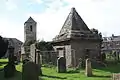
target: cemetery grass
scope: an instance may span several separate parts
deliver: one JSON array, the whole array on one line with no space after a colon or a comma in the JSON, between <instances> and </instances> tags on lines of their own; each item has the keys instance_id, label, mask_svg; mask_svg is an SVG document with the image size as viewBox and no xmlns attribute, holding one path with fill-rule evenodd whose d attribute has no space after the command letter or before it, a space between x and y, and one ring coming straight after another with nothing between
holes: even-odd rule
<instances>
[{"instance_id":1,"label":"cemetery grass","mask_svg":"<svg viewBox=\"0 0 120 80\"><path fill-rule=\"evenodd\" d=\"M86 77L84 73L84 70L78 70L70 69L65 73L57 73L56 69L57 71L56 67L42 67L43 75L41 78L43 79L41 80L110 80L111 78L112 73L116 73L120 72L120 68L119 70L120 64L116 65L112 65L111 67L96 69L93 69L93 77ZM22 75L22 72L21 74L22 70L22 64L16 65L17 73L16 71L15 77L9 79L5 79L4 76L4 74L2 70L7 63L7 59L0 59L0 80L23 80L21 79Z\"/></svg>"},{"instance_id":2,"label":"cemetery grass","mask_svg":"<svg viewBox=\"0 0 120 80\"><path fill-rule=\"evenodd\" d=\"M17 70L14 77L7 79L4 78L4 70L3 69L6 64L7 64L8 60L9 59L0 59L0 80L22 80L22 73L21 75L22 69L22 64L21 63L18 65L16 65L16 70Z\"/></svg>"}]
</instances>

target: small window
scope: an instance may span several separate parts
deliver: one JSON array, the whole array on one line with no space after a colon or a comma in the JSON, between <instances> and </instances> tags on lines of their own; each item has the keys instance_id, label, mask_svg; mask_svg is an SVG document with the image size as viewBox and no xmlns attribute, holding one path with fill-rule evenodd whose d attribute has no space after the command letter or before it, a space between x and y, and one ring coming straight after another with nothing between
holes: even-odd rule
<instances>
[{"instance_id":1,"label":"small window","mask_svg":"<svg viewBox=\"0 0 120 80\"><path fill-rule=\"evenodd\" d=\"M32 31L32 25L30 25L30 31Z\"/></svg>"}]
</instances>

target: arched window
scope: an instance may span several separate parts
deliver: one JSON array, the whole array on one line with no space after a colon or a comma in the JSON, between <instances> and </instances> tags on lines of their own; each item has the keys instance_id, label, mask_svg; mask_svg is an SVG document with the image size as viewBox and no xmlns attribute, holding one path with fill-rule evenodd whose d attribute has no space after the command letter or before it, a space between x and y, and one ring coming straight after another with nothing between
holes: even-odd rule
<instances>
[{"instance_id":1,"label":"arched window","mask_svg":"<svg viewBox=\"0 0 120 80\"><path fill-rule=\"evenodd\" d=\"M32 25L30 25L30 31L32 31Z\"/></svg>"}]
</instances>

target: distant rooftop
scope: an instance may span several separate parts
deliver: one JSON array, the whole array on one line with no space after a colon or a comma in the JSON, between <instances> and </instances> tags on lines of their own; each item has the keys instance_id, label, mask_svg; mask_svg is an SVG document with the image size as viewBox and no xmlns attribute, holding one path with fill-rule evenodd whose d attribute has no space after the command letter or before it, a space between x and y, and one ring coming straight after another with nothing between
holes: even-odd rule
<instances>
[{"instance_id":1,"label":"distant rooftop","mask_svg":"<svg viewBox=\"0 0 120 80\"><path fill-rule=\"evenodd\" d=\"M109 37L103 37L103 41L120 41L120 35L116 36L113 35Z\"/></svg>"}]
</instances>

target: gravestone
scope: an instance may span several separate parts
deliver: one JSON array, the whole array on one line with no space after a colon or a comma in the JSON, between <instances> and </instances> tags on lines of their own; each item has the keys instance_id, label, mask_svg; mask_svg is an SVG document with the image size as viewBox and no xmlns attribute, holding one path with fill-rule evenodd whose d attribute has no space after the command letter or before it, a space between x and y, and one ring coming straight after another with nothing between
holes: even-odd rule
<instances>
[{"instance_id":1,"label":"gravestone","mask_svg":"<svg viewBox=\"0 0 120 80\"><path fill-rule=\"evenodd\" d=\"M86 60L86 64L85 75L88 77L92 76L92 73L91 62L89 58L87 59Z\"/></svg>"},{"instance_id":2,"label":"gravestone","mask_svg":"<svg viewBox=\"0 0 120 80\"><path fill-rule=\"evenodd\" d=\"M39 70L37 64L33 63L35 62L30 62L30 61L26 63L23 65L22 79L23 80L39 80Z\"/></svg>"},{"instance_id":3,"label":"gravestone","mask_svg":"<svg viewBox=\"0 0 120 80\"><path fill-rule=\"evenodd\" d=\"M40 50L36 50L36 63L38 66L39 70L39 74L42 75L42 71L41 68L42 64L41 63Z\"/></svg>"},{"instance_id":4,"label":"gravestone","mask_svg":"<svg viewBox=\"0 0 120 80\"><path fill-rule=\"evenodd\" d=\"M112 78L112 80L120 80L120 73L113 73Z\"/></svg>"},{"instance_id":5,"label":"gravestone","mask_svg":"<svg viewBox=\"0 0 120 80\"><path fill-rule=\"evenodd\" d=\"M66 72L66 61L65 57L62 57L58 58L57 64L58 72L58 73L62 73Z\"/></svg>"},{"instance_id":6,"label":"gravestone","mask_svg":"<svg viewBox=\"0 0 120 80\"><path fill-rule=\"evenodd\" d=\"M32 61L36 63L36 48L35 44L31 44L30 47L30 55L32 59Z\"/></svg>"},{"instance_id":7,"label":"gravestone","mask_svg":"<svg viewBox=\"0 0 120 80\"><path fill-rule=\"evenodd\" d=\"M14 47L11 46L8 48L9 52L8 63L4 68L4 77L7 78L13 77L16 70L15 68L14 59Z\"/></svg>"},{"instance_id":8,"label":"gravestone","mask_svg":"<svg viewBox=\"0 0 120 80\"><path fill-rule=\"evenodd\" d=\"M16 69L15 70L15 65L13 64L8 63L4 68L4 77L6 78L10 78L14 76Z\"/></svg>"},{"instance_id":9,"label":"gravestone","mask_svg":"<svg viewBox=\"0 0 120 80\"><path fill-rule=\"evenodd\" d=\"M81 59L80 57L79 62L76 69L78 70L82 68L82 61L83 63L82 58Z\"/></svg>"},{"instance_id":10,"label":"gravestone","mask_svg":"<svg viewBox=\"0 0 120 80\"><path fill-rule=\"evenodd\" d=\"M17 57L17 61L20 62L21 56L21 51L19 49Z\"/></svg>"}]
</instances>

